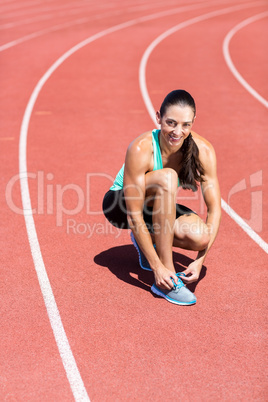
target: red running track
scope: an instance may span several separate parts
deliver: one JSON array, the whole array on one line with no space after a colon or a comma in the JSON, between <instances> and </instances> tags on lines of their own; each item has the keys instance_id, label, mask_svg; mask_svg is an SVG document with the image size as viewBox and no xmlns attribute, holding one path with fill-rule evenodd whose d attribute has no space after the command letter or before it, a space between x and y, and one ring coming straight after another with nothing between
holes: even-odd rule
<instances>
[{"instance_id":1,"label":"red running track","mask_svg":"<svg viewBox=\"0 0 268 402\"><path fill-rule=\"evenodd\" d=\"M1 229L1 354L0 399L4 401L69 400L117 401L134 400L141 401L171 399L180 401L267 400L266 361L266 278L268 229L267 214L267 109L241 85L227 66L222 47L227 34L242 21L267 11L266 1L168 1L164 3L152 1L36 1L16 1L1 2L1 160L2 164ZM199 302L189 309L173 305L151 295L152 274L139 269L136 253L126 232L115 231L100 214L102 197L123 162L126 147L135 136L155 127L145 106L139 84L139 66L145 51L160 34L183 22L181 29L166 37L152 50L146 66L146 85L153 107L157 109L164 95L171 89L183 87L194 95L198 107L195 131L209 139L216 149L222 198L252 229L258 237L256 242L224 211L219 236L207 258L202 278L194 290ZM250 86L268 101L268 91L265 70L267 63L267 15L237 30L230 42L229 51L234 65ZM31 214L26 212L27 231L22 210L21 192L18 173L28 169L29 194L32 205L34 226L30 226ZM203 216L205 211L200 197L179 190L178 197ZM178 267L188 265L195 254L174 249L174 258ZM24 202L27 197L26 182L22 177ZM27 146L27 156L23 151L23 137ZM20 127L29 118L29 125Z\"/></svg>"}]
</instances>

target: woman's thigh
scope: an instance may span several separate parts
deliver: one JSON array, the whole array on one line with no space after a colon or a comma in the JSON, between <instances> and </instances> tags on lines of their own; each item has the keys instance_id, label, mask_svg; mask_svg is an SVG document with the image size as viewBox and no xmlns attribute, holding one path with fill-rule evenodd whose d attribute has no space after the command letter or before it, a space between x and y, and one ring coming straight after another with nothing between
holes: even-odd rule
<instances>
[{"instance_id":1,"label":"woman's thigh","mask_svg":"<svg viewBox=\"0 0 268 402\"><path fill-rule=\"evenodd\" d=\"M173 194L177 191L178 185L178 176L175 170L170 168L166 168L157 170L146 173L145 178L145 206L153 206L155 197L160 197L163 195L163 191L168 192Z\"/></svg>"}]
</instances>

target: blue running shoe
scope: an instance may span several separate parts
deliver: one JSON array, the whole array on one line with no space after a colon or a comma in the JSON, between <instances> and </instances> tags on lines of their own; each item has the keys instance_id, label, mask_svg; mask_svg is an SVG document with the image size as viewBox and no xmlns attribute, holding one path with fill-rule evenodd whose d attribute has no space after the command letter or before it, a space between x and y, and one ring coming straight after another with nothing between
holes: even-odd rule
<instances>
[{"instance_id":1,"label":"blue running shoe","mask_svg":"<svg viewBox=\"0 0 268 402\"><path fill-rule=\"evenodd\" d=\"M132 232L131 232L130 236L133 243L138 253L139 259L139 263L142 269L149 271L152 271L150 267L150 265L148 261L141 250L137 243L135 238Z\"/></svg>"},{"instance_id":2,"label":"blue running shoe","mask_svg":"<svg viewBox=\"0 0 268 402\"><path fill-rule=\"evenodd\" d=\"M165 289L161 289L154 284L152 285L151 290L153 293L164 298L168 301L175 304L182 305L191 305L195 304L197 300L195 296L185 285L180 278L181 273L176 274L177 278L178 276L178 281L177 286L172 278L174 286L171 290Z\"/></svg>"}]
</instances>

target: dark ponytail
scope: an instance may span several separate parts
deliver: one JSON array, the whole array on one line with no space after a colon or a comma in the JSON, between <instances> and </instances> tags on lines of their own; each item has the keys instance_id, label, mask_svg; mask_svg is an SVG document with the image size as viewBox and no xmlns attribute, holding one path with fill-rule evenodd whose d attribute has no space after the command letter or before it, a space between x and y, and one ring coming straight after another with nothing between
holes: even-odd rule
<instances>
[{"instance_id":1,"label":"dark ponytail","mask_svg":"<svg viewBox=\"0 0 268 402\"><path fill-rule=\"evenodd\" d=\"M183 157L182 162L182 167L179 174L180 183L183 189L190 189L193 191L197 191L197 182L203 182L204 169L200 161L199 156L199 151L197 146L193 138L191 132L188 137L185 139L181 149Z\"/></svg>"},{"instance_id":2,"label":"dark ponytail","mask_svg":"<svg viewBox=\"0 0 268 402\"><path fill-rule=\"evenodd\" d=\"M183 189L190 189L193 191L197 191L197 183L203 182L204 169L200 161L199 156L199 151L197 146L193 139L192 135L190 134L184 141L181 150L183 157L182 162L182 166L179 175L180 183ZM178 105L183 107L187 106L191 107L195 117L196 113L196 109L195 102L193 98L189 93L184 90L174 90L167 95L164 100L161 106L160 111L160 115L162 118L166 111L169 106Z\"/></svg>"}]
</instances>

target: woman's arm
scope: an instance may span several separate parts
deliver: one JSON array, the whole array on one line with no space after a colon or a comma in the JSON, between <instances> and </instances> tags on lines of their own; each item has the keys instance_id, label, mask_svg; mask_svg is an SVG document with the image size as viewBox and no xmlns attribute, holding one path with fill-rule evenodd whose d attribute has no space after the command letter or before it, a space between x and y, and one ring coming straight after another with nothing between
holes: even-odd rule
<instances>
[{"instance_id":1,"label":"woman's arm","mask_svg":"<svg viewBox=\"0 0 268 402\"><path fill-rule=\"evenodd\" d=\"M207 209L207 214L206 223L210 237L210 241L206 249L199 251L195 261L191 263L185 272L186 275L190 273L192 275L188 278L185 278L185 282L189 283L197 280L199 276L201 269L207 255L207 254L215 240L218 232L221 218L221 200L219 184L217 176L217 165L215 152L211 144L205 142L199 146L199 154L200 160L205 170L204 181L201 186L203 196Z\"/></svg>"},{"instance_id":2,"label":"woman's arm","mask_svg":"<svg viewBox=\"0 0 268 402\"><path fill-rule=\"evenodd\" d=\"M127 209L128 222L131 229L142 250L147 258L148 250L150 250L150 254L149 259L153 260L156 254L152 243L151 237L148 231L143 218L143 210L145 199L145 175L149 168L151 151L146 143L146 138L143 142L136 139L129 146L126 154L124 176L124 193Z\"/></svg>"},{"instance_id":3,"label":"woman's arm","mask_svg":"<svg viewBox=\"0 0 268 402\"><path fill-rule=\"evenodd\" d=\"M203 263L208 252L215 240L218 232L221 218L221 202L220 189L218 180L217 175L217 170L216 157L214 149L210 145L210 149L206 153L204 162L201 157L200 159L205 169L205 180L201 185L203 197L207 207L207 217L206 222L210 236L210 240L208 245L206 249L200 252L198 257L202 260L202 264Z\"/></svg>"},{"instance_id":4,"label":"woman's arm","mask_svg":"<svg viewBox=\"0 0 268 402\"><path fill-rule=\"evenodd\" d=\"M145 176L149 169L152 156L152 147L151 136L148 141L146 138L142 140L136 139L128 148L125 161L124 182L124 194L126 202L129 225L141 249L148 261L155 275L156 285L161 287L172 288L173 284L170 278L171 276L177 284L178 279L175 274L165 267L160 260L153 245L151 237L143 218L143 211L145 199L146 187L146 181Z\"/></svg>"}]
</instances>

